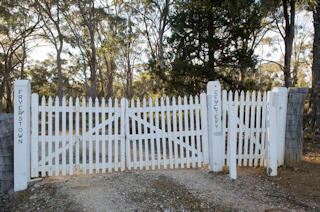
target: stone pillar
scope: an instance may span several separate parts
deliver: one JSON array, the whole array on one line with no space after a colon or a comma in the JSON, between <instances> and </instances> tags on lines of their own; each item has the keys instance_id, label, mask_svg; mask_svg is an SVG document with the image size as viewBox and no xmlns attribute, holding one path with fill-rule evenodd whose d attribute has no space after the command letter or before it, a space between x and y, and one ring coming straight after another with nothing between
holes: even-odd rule
<instances>
[{"instance_id":1,"label":"stone pillar","mask_svg":"<svg viewBox=\"0 0 320 212\"><path fill-rule=\"evenodd\" d=\"M289 88L288 91L287 114L286 124L285 141L285 165L290 167L295 166L300 164L302 155L303 145L303 116L305 100L306 96L307 96L308 88Z\"/></svg>"}]
</instances>

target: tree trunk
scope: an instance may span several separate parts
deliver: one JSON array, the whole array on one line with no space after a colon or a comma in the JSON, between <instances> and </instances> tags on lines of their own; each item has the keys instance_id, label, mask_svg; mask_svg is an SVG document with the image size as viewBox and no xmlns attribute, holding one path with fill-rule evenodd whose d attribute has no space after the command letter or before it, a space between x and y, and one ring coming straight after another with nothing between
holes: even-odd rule
<instances>
[{"instance_id":1,"label":"tree trunk","mask_svg":"<svg viewBox=\"0 0 320 212\"><path fill-rule=\"evenodd\" d=\"M243 67L241 68L240 69L239 79L240 83L241 89L244 89L245 83L245 78L246 68Z\"/></svg>"},{"instance_id":2,"label":"tree trunk","mask_svg":"<svg viewBox=\"0 0 320 212\"><path fill-rule=\"evenodd\" d=\"M311 108L312 112L311 113L313 129L315 129L317 133L320 133L320 59L319 61L320 55L320 0L317 0L317 6L316 6L314 11L313 12L314 33L313 52L312 75L312 83L311 104Z\"/></svg>"},{"instance_id":3,"label":"tree trunk","mask_svg":"<svg viewBox=\"0 0 320 212\"><path fill-rule=\"evenodd\" d=\"M290 87L292 85L291 72L291 60L292 50L293 36L286 36L285 41L285 50L284 67L284 73L285 87Z\"/></svg>"},{"instance_id":4,"label":"tree trunk","mask_svg":"<svg viewBox=\"0 0 320 212\"><path fill-rule=\"evenodd\" d=\"M294 37L295 17L295 0L287 0L282 0L283 6L283 10L285 21L285 33L284 37L285 47L284 68L284 75L285 87L289 87L292 85L291 70L291 61L293 42ZM288 7L288 1L289 1L290 5L290 14L289 16Z\"/></svg>"},{"instance_id":5,"label":"tree trunk","mask_svg":"<svg viewBox=\"0 0 320 212\"><path fill-rule=\"evenodd\" d=\"M57 50L57 59L56 64L57 62L58 79L58 89L57 94L59 98L59 104L62 105L63 90L62 85L63 87L62 78L61 61L61 54L62 48L61 48Z\"/></svg>"},{"instance_id":6,"label":"tree trunk","mask_svg":"<svg viewBox=\"0 0 320 212\"><path fill-rule=\"evenodd\" d=\"M90 98L91 96L94 100L95 98L97 93L96 86L96 51L95 42L94 38L95 39L93 26L91 26L89 30L90 30L90 37L91 55L91 62L90 71L91 75L90 78L91 82L90 93Z\"/></svg>"}]
</instances>

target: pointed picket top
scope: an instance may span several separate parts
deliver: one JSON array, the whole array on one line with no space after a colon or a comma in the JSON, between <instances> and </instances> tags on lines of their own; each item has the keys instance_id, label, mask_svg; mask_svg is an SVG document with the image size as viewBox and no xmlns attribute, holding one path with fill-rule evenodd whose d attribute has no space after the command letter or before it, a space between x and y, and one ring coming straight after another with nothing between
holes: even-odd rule
<instances>
[{"instance_id":1,"label":"pointed picket top","mask_svg":"<svg viewBox=\"0 0 320 212\"><path fill-rule=\"evenodd\" d=\"M195 104L199 104L199 98L197 94L195 97Z\"/></svg>"},{"instance_id":2,"label":"pointed picket top","mask_svg":"<svg viewBox=\"0 0 320 212\"><path fill-rule=\"evenodd\" d=\"M169 96L166 96L166 105L169 106L170 105L170 101Z\"/></svg>"},{"instance_id":3,"label":"pointed picket top","mask_svg":"<svg viewBox=\"0 0 320 212\"><path fill-rule=\"evenodd\" d=\"M92 99L93 98L89 97L89 107L92 107Z\"/></svg>"},{"instance_id":4,"label":"pointed picket top","mask_svg":"<svg viewBox=\"0 0 320 212\"><path fill-rule=\"evenodd\" d=\"M50 96L48 100L48 105L51 106L52 106L52 97Z\"/></svg>"},{"instance_id":5,"label":"pointed picket top","mask_svg":"<svg viewBox=\"0 0 320 212\"><path fill-rule=\"evenodd\" d=\"M136 101L136 105L137 103L136 107L139 108L140 106L140 98L138 97Z\"/></svg>"},{"instance_id":6,"label":"pointed picket top","mask_svg":"<svg viewBox=\"0 0 320 212\"><path fill-rule=\"evenodd\" d=\"M181 105L181 96L178 96L178 105Z\"/></svg>"},{"instance_id":7,"label":"pointed picket top","mask_svg":"<svg viewBox=\"0 0 320 212\"><path fill-rule=\"evenodd\" d=\"M79 102L79 97L76 97L76 106L79 106L80 100Z\"/></svg>"},{"instance_id":8,"label":"pointed picket top","mask_svg":"<svg viewBox=\"0 0 320 212\"><path fill-rule=\"evenodd\" d=\"M261 93L262 92L258 91L257 98L258 103L262 102L261 101Z\"/></svg>"},{"instance_id":9,"label":"pointed picket top","mask_svg":"<svg viewBox=\"0 0 320 212\"><path fill-rule=\"evenodd\" d=\"M99 100L97 96L95 99L95 107L99 107Z\"/></svg>"},{"instance_id":10,"label":"pointed picket top","mask_svg":"<svg viewBox=\"0 0 320 212\"><path fill-rule=\"evenodd\" d=\"M152 107L153 105L153 101L151 97L149 97L148 101L149 107Z\"/></svg>"},{"instance_id":11,"label":"pointed picket top","mask_svg":"<svg viewBox=\"0 0 320 212\"><path fill-rule=\"evenodd\" d=\"M62 101L62 105L65 106L66 106L66 100L65 96L63 96Z\"/></svg>"},{"instance_id":12,"label":"pointed picket top","mask_svg":"<svg viewBox=\"0 0 320 212\"><path fill-rule=\"evenodd\" d=\"M183 98L184 105L187 105L188 103L186 94Z\"/></svg>"},{"instance_id":13,"label":"pointed picket top","mask_svg":"<svg viewBox=\"0 0 320 212\"><path fill-rule=\"evenodd\" d=\"M73 99L70 95L69 100L69 106L73 106Z\"/></svg>"},{"instance_id":14,"label":"pointed picket top","mask_svg":"<svg viewBox=\"0 0 320 212\"><path fill-rule=\"evenodd\" d=\"M132 97L130 101L131 105L131 108L134 108L135 106L135 101Z\"/></svg>"},{"instance_id":15,"label":"pointed picket top","mask_svg":"<svg viewBox=\"0 0 320 212\"><path fill-rule=\"evenodd\" d=\"M115 98L114 102L114 106L116 109L119 105L119 103L117 102L119 102L118 99L119 98Z\"/></svg>"},{"instance_id":16,"label":"pointed picket top","mask_svg":"<svg viewBox=\"0 0 320 212\"><path fill-rule=\"evenodd\" d=\"M82 97L82 107L86 107L86 98L84 97Z\"/></svg>"},{"instance_id":17,"label":"pointed picket top","mask_svg":"<svg viewBox=\"0 0 320 212\"><path fill-rule=\"evenodd\" d=\"M263 93L263 102L266 102L267 100L267 92L265 90Z\"/></svg>"},{"instance_id":18,"label":"pointed picket top","mask_svg":"<svg viewBox=\"0 0 320 212\"><path fill-rule=\"evenodd\" d=\"M239 102L239 94L237 90L234 92L234 100L235 102Z\"/></svg>"},{"instance_id":19,"label":"pointed picket top","mask_svg":"<svg viewBox=\"0 0 320 212\"><path fill-rule=\"evenodd\" d=\"M41 101L41 106L45 106L46 105L46 101L45 96L42 96Z\"/></svg>"},{"instance_id":20,"label":"pointed picket top","mask_svg":"<svg viewBox=\"0 0 320 212\"><path fill-rule=\"evenodd\" d=\"M240 100L242 104L244 101L244 91L242 90L240 94Z\"/></svg>"},{"instance_id":21,"label":"pointed picket top","mask_svg":"<svg viewBox=\"0 0 320 212\"><path fill-rule=\"evenodd\" d=\"M160 98L161 106L164 106L164 98L162 97Z\"/></svg>"},{"instance_id":22,"label":"pointed picket top","mask_svg":"<svg viewBox=\"0 0 320 212\"><path fill-rule=\"evenodd\" d=\"M250 101L250 91L246 91L246 97L245 101L248 102Z\"/></svg>"},{"instance_id":23,"label":"pointed picket top","mask_svg":"<svg viewBox=\"0 0 320 212\"><path fill-rule=\"evenodd\" d=\"M193 100L193 96L191 94L189 97L189 104L192 105L194 104Z\"/></svg>"},{"instance_id":24,"label":"pointed picket top","mask_svg":"<svg viewBox=\"0 0 320 212\"><path fill-rule=\"evenodd\" d=\"M228 93L228 101L231 102L233 101L233 92L230 90Z\"/></svg>"},{"instance_id":25,"label":"pointed picket top","mask_svg":"<svg viewBox=\"0 0 320 212\"><path fill-rule=\"evenodd\" d=\"M173 96L172 101L172 105L176 105L176 100L175 96Z\"/></svg>"},{"instance_id":26,"label":"pointed picket top","mask_svg":"<svg viewBox=\"0 0 320 212\"><path fill-rule=\"evenodd\" d=\"M108 102L108 106L110 109L113 105L112 104L112 99L113 98L109 97Z\"/></svg>"},{"instance_id":27,"label":"pointed picket top","mask_svg":"<svg viewBox=\"0 0 320 212\"><path fill-rule=\"evenodd\" d=\"M155 97L155 106L156 108L159 104L158 97Z\"/></svg>"},{"instance_id":28,"label":"pointed picket top","mask_svg":"<svg viewBox=\"0 0 320 212\"><path fill-rule=\"evenodd\" d=\"M225 103L227 100L227 92L228 91L224 90L222 92L222 103Z\"/></svg>"},{"instance_id":29,"label":"pointed picket top","mask_svg":"<svg viewBox=\"0 0 320 212\"><path fill-rule=\"evenodd\" d=\"M142 102L143 100L143 106L145 109L146 105L146 98L143 98Z\"/></svg>"},{"instance_id":30,"label":"pointed picket top","mask_svg":"<svg viewBox=\"0 0 320 212\"><path fill-rule=\"evenodd\" d=\"M105 104L105 98L103 96L101 103L101 107L105 107L106 102Z\"/></svg>"},{"instance_id":31,"label":"pointed picket top","mask_svg":"<svg viewBox=\"0 0 320 212\"><path fill-rule=\"evenodd\" d=\"M251 100L253 103L256 99L256 91L254 90L251 95Z\"/></svg>"}]
</instances>

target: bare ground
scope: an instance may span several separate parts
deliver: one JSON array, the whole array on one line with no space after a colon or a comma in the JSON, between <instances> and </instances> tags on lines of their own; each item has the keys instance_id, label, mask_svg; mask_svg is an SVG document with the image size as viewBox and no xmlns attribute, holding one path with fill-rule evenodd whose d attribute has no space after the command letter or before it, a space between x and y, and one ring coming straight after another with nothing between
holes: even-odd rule
<instances>
[{"instance_id":1,"label":"bare ground","mask_svg":"<svg viewBox=\"0 0 320 212\"><path fill-rule=\"evenodd\" d=\"M310 142L305 145L304 160L299 168L280 168L277 177L267 177L264 168L238 168L238 180L230 180L227 172L213 173L206 169L192 169L158 170L148 171L144 170L130 171L102 174L65 177L55 177L45 178L42 182L33 183L27 190L0 197L0 211L131 211L250 211L320 211L320 145L316 142Z\"/></svg>"}]
</instances>

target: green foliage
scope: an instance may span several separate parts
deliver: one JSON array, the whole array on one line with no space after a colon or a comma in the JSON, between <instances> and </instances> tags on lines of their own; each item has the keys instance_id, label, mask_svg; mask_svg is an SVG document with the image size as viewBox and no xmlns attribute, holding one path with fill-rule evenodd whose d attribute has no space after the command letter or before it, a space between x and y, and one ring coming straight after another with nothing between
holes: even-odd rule
<instances>
[{"instance_id":1,"label":"green foliage","mask_svg":"<svg viewBox=\"0 0 320 212\"><path fill-rule=\"evenodd\" d=\"M255 40L262 27L262 20L265 14L260 11L260 4L253 0L244 0L231 3L228 1L218 1L220 2L205 0L207 1L179 1L171 18L171 24L172 34L168 40L168 42L172 49L169 58L172 58L171 63L171 67L164 77L170 91L174 90L188 94L195 94L204 91L207 81L220 79L226 86L235 89L241 87L236 77L241 69L254 70L256 63L256 57L254 56ZM232 68L232 72L228 71Z\"/></svg>"}]
</instances>

